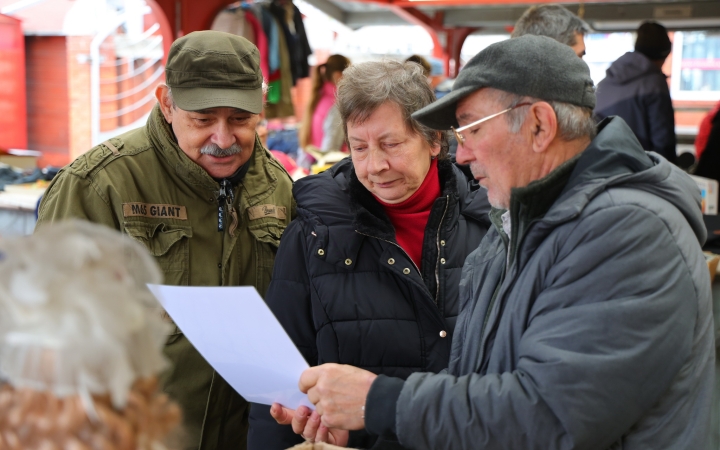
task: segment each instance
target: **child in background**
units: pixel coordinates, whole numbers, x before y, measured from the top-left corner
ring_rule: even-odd
[[[336,84],[342,78],[342,73],[350,64],[350,60],[344,56],[335,53],[329,57],[325,63],[315,67],[313,71],[313,87],[307,111],[302,122],[299,135],[300,147],[304,149],[311,145],[323,152],[342,149],[344,141],[344,134],[340,117],[335,105],[335,98]]]

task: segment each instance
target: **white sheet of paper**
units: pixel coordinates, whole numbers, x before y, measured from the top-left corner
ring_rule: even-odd
[[[270,405],[275,402],[294,409],[303,404],[314,409],[306,395],[298,390],[298,381],[302,372],[309,367],[285,331],[264,302],[254,287],[194,287],[155,285],[147,285],[170,316],[193,345],[218,373],[240,394],[248,401]]]

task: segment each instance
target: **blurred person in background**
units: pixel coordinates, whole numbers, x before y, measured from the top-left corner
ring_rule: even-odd
[[[695,142],[696,148],[696,155],[698,162],[694,174],[700,176],[713,179],[720,181],[720,101],[703,119],[700,124],[697,137]]]
[[[299,133],[300,147],[304,149],[311,145],[323,152],[341,150],[344,138],[342,128],[342,123],[335,105],[336,89],[337,84],[342,77],[344,70],[352,64],[349,59],[342,55],[334,54],[329,57],[326,62],[315,67],[312,74],[313,82],[312,92],[304,118]]]
[[[624,54],[607,69],[605,78],[597,85],[597,105],[595,109],[595,116],[601,120],[610,116],[621,116],[633,131],[645,150],[657,152],[672,163],[676,162],[676,141],[674,111],[667,81],[667,77],[662,71],[662,66],[669,55],[672,47],[666,28],[658,23],[650,21],[644,23],[638,28],[635,50]]]
[[[414,54],[409,57],[404,61],[408,62],[412,62],[418,64],[422,67],[424,75],[430,79],[432,68],[430,62],[426,59],[420,55]]]
[[[517,37],[530,34],[550,37],[563,44],[570,46],[577,55],[582,58],[586,53],[584,37],[591,29],[584,21],[564,7],[556,4],[545,4],[531,7],[525,11],[515,24],[511,37]]]
[[[332,362],[362,367],[375,373],[406,379],[413,371],[438,371],[447,366],[451,339],[460,305],[459,285],[464,259],[476,248],[489,227],[489,204],[485,192],[449,161],[444,133],[432,130],[411,118],[411,113],[433,102],[434,96],[420,65],[408,62],[386,61],[361,63],[348,68],[338,88],[338,105],[352,155],[323,173],[298,180],[294,188],[299,214],[283,235],[266,302],[311,366]],[[252,405],[250,448],[279,450],[301,440],[289,426],[267,423],[264,439],[255,441],[255,414],[260,410]],[[355,448],[402,449],[397,442],[369,437],[363,430],[342,436],[338,442]],[[319,425],[318,415],[301,406],[297,413],[309,416],[312,424]],[[283,410],[277,403],[271,409],[276,413]]]

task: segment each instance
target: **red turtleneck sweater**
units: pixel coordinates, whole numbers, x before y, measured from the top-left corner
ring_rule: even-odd
[[[424,181],[415,193],[405,201],[397,204],[388,204],[376,197],[375,198],[383,207],[395,229],[397,243],[404,249],[419,268],[421,267],[423,242],[425,230],[433,203],[441,194],[437,165],[437,159],[433,159],[429,170]]]

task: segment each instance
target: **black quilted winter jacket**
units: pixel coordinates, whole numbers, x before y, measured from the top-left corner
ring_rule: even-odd
[[[380,374],[404,378],[417,371],[437,372],[447,367],[452,334],[458,313],[458,289],[463,264],[467,255],[477,248],[490,225],[488,214],[490,207],[485,192],[449,161],[439,161],[438,168],[442,195],[434,202],[425,232],[421,271],[396,242],[394,229],[383,208],[357,179],[351,162],[348,157],[324,173],[299,180],[293,188],[299,215],[284,232],[276,259],[273,275],[265,300],[310,365],[329,363],[349,364]],[[277,425],[269,416],[269,406],[253,405],[250,420],[249,449],[283,449],[302,441],[290,428]],[[350,447],[401,448],[397,443],[377,441],[362,433],[351,433]]]

